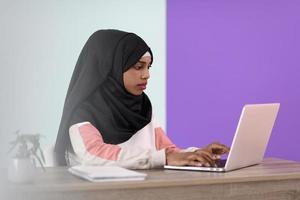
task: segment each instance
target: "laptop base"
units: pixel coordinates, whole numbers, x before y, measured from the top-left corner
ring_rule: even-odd
[[[215,167],[203,167],[187,166],[176,166],[166,165],[165,164],[164,169],[177,170],[183,170],[198,171],[215,172],[225,172],[225,168]]]

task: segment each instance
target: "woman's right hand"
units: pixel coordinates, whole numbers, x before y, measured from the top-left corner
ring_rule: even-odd
[[[187,165],[190,166],[204,166],[208,167],[212,166],[216,167],[216,161],[221,157],[214,155],[208,151],[199,149],[200,150],[198,150],[194,152],[174,152],[166,153],[166,165],[183,166]]]

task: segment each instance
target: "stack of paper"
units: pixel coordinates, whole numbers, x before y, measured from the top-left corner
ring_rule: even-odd
[[[147,175],[147,174],[137,172],[123,168],[115,166],[88,166],[78,165],[72,167],[68,169],[69,172],[75,175],[93,182],[117,181],[141,180],[144,180]]]

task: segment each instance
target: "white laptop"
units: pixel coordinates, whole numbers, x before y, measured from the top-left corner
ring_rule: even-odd
[[[167,169],[184,170],[207,171],[220,172],[224,172],[246,167],[257,164],[261,163],[263,159],[265,152],[272,130],[280,105],[279,103],[274,103],[270,104],[259,104],[245,105],[243,108],[229,153],[227,159],[228,160],[222,160],[218,163],[218,167],[205,167],[183,166],[175,166],[165,165],[164,168]]]

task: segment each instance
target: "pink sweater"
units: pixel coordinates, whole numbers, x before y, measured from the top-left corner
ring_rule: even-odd
[[[152,121],[142,129],[135,134],[126,142],[115,145],[104,143],[101,133],[89,122],[84,122],[75,124],[70,127],[69,132],[71,143],[75,154],[69,157],[71,163],[90,165],[103,165],[110,166],[115,165],[132,169],[145,169],[161,167],[166,163],[165,152],[169,152],[180,151],[180,149],[175,146],[165,134],[162,128],[158,124],[152,116]]]

